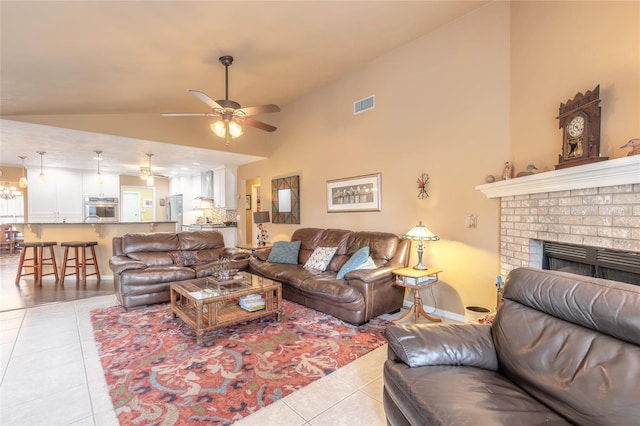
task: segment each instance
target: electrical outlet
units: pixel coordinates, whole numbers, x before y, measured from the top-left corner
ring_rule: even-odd
[[[477,214],[471,213],[473,214],[467,214],[465,218],[465,228],[477,228]]]

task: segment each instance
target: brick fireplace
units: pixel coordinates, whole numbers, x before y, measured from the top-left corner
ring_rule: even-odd
[[[488,198],[500,198],[500,253],[501,273],[504,277],[514,268],[525,266],[542,267],[543,255],[542,249],[544,241],[612,249],[640,254],[640,156],[632,156],[563,169],[477,186]]]

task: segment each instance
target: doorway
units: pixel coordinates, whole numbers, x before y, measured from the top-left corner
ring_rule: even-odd
[[[140,192],[123,191],[122,196],[122,201],[121,222],[138,222],[141,220],[140,215]]]

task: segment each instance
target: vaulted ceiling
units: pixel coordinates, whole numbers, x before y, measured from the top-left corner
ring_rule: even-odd
[[[188,89],[201,90],[214,99],[224,99],[224,67],[217,61],[220,55],[233,55],[235,60],[229,71],[229,97],[245,106],[275,103],[285,111],[290,102],[399,46],[428,33],[486,3],[482,1],[75,1],[4,1],[0,2],[0,58],[0,160],[4,164],[19,164],[18,155],[27,155],[31,164],[39,163],[35,150],[44,150],[61,166],[91,169],[96,164],[87,153],[102,149],[116,171],[123,172],[145,152],[155,151],[157,166],[170,171],[177,166],[166,140],[159,139],[155,126],[144,125],[151,118],[159,123],[161,112],[208,112],[208,107],[189,94]],[[217,140],[209,147],[184,147],[185,156],[199,158],[207,165],[229,162],[239,164],[260,158],[261,152],[240,151],[240,156]],[[210,120],[198,117],[180,118],[162,117],[162,127],[189,127],[206,129]],[[260,130],[248,129],[243,137],[263,137]],[[277,125],[275,114],[258,117],[263,121]],[[61,129],[24,123],[45,123]]]

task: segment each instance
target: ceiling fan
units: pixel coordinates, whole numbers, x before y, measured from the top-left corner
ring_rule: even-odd
[[[269,104],[242,108],[240,104],[229,99],[228,92],[228,71],[229,67],[233,62],[233,57],[228,55],[219,57],[219,61],[225,66],[225,99],[215,101],[203,92],[195,90],[189,90],[190,93],[210,107],[213,112],[199,113],[162,113],[161,116],[206,116],[219,117],[220,119],[210,125],[212,132],[219,137],[226,139],[226,144],[228,147],[231,139],[242,135],[242,129],[241,124],[245,124],[265,131],[272,132],[278,128],[252,118],[250,116],[281,111],[277,105]]]

